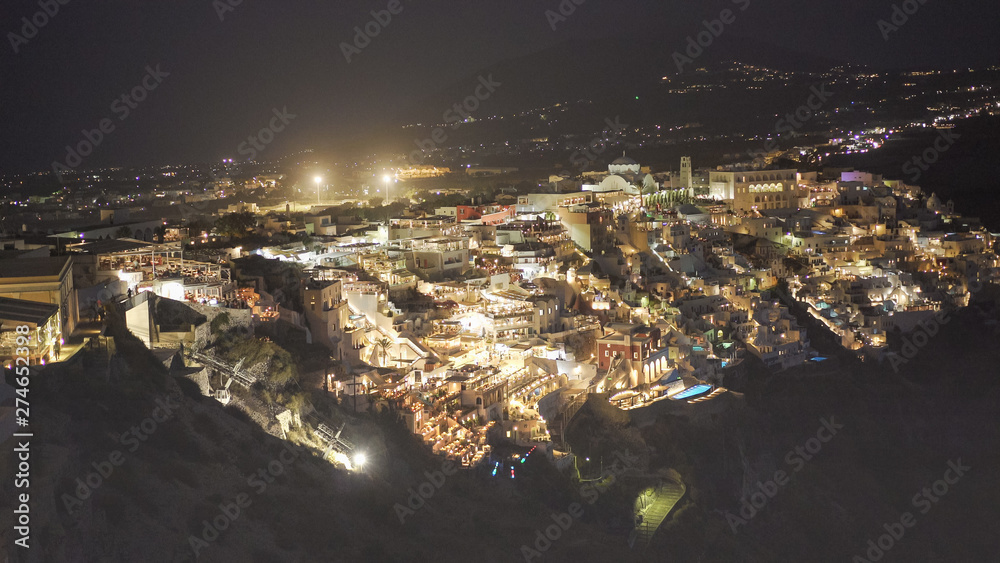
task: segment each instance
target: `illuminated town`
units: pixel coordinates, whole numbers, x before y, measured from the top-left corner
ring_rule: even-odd
[[[327,369],[321,384],[331,395],[362,411],[391,405],[402,409],[406,426],[434,451],[470,467],[489,457],[492,428],[516,444],[559,444],[566,413],[592,393],[625,410],[660,401],[701,403],[727,392],[723,381],[751,355],[775,371],[811,366],[821,370],[824,360],[811,346],[809,325],[825,327],[845,349],[867,362],[898,362],[885,337],[898,327],[908,330],[945,308],[967,306],[971,291],[997,278],[996,235],[918,186],[860,171],[805,172],[749,166],[719,170],[695,169],[686,157],[676,171],[655,172],[626,156],[614,159],[603,173],[589,173],[575,179],[553,174],[544,193],[500,194],[491,202],[437,207],[404,195],[396,171],[388,169],[381,185],[400,193],[385,198],[396,214],[380,222],[343,215],[343,205],[287,205],[229,204],[201,217],[201,228],[189,226],[199,220],[129,220],[128,209],[94,209],[107,222],[49,235],[70,254],[48,258],[48,246],[23,237],[4,241],[21,256],[4,265],[0,286],[11,310],[34,307],[34,362],[56,361],[78,325],[95,320],[98,307],[114,305],[124,312],[128,328],[154,350],[180,349],[195,362],[212,351],[213,321],[221,315],[251,332],[279,322],[323,346],[338,369]],[[222,370],[202,383],[206,394],[231,400],[229,377]],[[246,251],[239,242],[249,235],[290,241]],[[52,310],[16,298],[48,290]],[[216,193],[255,188],[223,179]],[[350,452],[333,440],[343,461]],[[314,177],[317,194],[325,179]]]
[[[1000,346],[1000,175],[997,170],[1000,71],[993,14],[914,0],[881,7],[816,4],[792,14],[745,0],[723,1],[721,11],[693,3],[543,2],[530,19],[521,6],[467,4],[451,9],[385,0],[364,7],[324,2],[269,11],[235,0],[203,2],[206,30],[177,5],[120,10],[35,0],[7,35],[13,54],[6,83],[20,98],[0,107],[10,138],[0,156],[0,470],[0,541],[5,563],[45,561],[572,561],[985,561],[1000,551],[997,534],[974,534],[996,506]]]

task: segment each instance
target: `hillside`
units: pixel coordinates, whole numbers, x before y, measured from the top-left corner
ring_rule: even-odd
[[[998,464],[1000,390],[996,381],[996,294],[989,288],[895,373],[889,365],[846,364],[836,375],[769,374],[753,369],[737,394],[655,416],[633,416],[592,398],[566,431],[578,459],[576,469],[562,475],[542,457],[530,457],[514,478],[491,475],[489,467],[433,478],[442,485],[411,511],[402,509],[415,489],[432,487],[424,473],[442,470],[442,463],[388,415],[335,413],[350,418],[355,440],[369,457],[364,474],[341,471],[308,451],[300,452],[265,432],[240,411],[200,396],[194,383],[172,377],[137,339],[112,327],[116,353],[107,369],[97,351],[78,355],[74,363],[51,365],[33,383],[32,550],[10,552],[10,561],[524,561],[521,550],[575,502],[583,507],[582,517],[570,519],[565,535],[531,561],[845,561],[868,550],[868,544],[909,513],[916,521],[893,546],[887,561],[987,561],[1000,550],[990,515],[1000,499],[1000,481],[991,469]],[[688,491],[644,551],[628,549],[632,500],[671,469],[679,473]],[[631,469],[605,491],[573,479],[593,479],[624,461]],[[947,477],[954,482],[934,496],[935,482]],[[9,510],[0,517],[6,534],[12,527]],[[949,468],[968,466],[957,479]],[[8,455],[2,472],[13,472]],[[754,510],[740,503],[753,498]]]
[[[199,396],[195,384],[171,377],[135,337],[117,332],[111,377],[95,360],[102,352],[79,355],[77,363],[52,365],[33,380],[32,548],[27,558],[22,550],[9,552],[10,562],[109,561],[423,561],[459,560],[512,561],[520,559],[520,544],[533,542],[537,531],[552,523],[543,502],[564,513],[573,489],[544,459],[531,459],[516,482],[494,478],[486,472],[462,470],[448,477],[426,502],[400,520],[395,506],[407,504],[412,491],[429,480],[423,472],[440,472],[443,463],[387,416],[360,415],[353,424],[365,432],[358,442],[368,456],[364,475],[339,470],[310,453],[283,453],[288,443],[269,435],[238,410]],[[558,546],[563,555],[586,553],[611,557],[625,540],[609,535],[585,521],[573,524],[572,536]],[[13,526],[9,510],[0,517],[6,535]],[[12,474],[11,456],[4,456],[3,474]],[[12,498],[11,480],[4,479],[4,498]],[[166,417],[159,403],[170,406],[171,415]],[[78,488],[89,479],[96,487]],[[224,510],[237,517],[222,516]]]
[[[687,486],[687,496],[656,534],[645,554],[652,560],[765,562],[784,561],[851,561],[856,554],[872,561],[868,546],[909,511],[915,522],[891,548],[884,561],[994,561],[1000,549],[989,514],[1000,499],[1000,480],[992,470],[1000,461],[997,421],[1000,404],[996,367],[1000,354],[996,348],[996,299],[982,297],[975,305],[957,314],[916,357],[894,373],[888,362],[880,365],[848,364],[833,375],[752,373],[743,390],[745,405],[734,399],[729,409],[704,415],[711,402],[678,414],[660,414],[653,423],[636,424],[647,416],[634,415],[631,425],[603,406],[583,409],[567,433],[577,449],[605,454],[623,446],[648,452],[649,473],[671,468],[679,472]],[[958,479],[951,467],[969,467]],[[752,499],[756,504],[751,510],[741,503]],[[947,477],[953,484],[935,483]]]

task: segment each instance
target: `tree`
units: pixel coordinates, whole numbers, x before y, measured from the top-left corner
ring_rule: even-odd
[[[657,192],[657,188],[654,183],[650,182],[644,182],[641,188],[641,195],[646,195],[653,194]],[[648,208],[647,202],[648,198],[644,198],[642,202],[642,206]]]
[[[201,219],[195,219],[186,223],[189,238],[194,238],[200,236],[205,231],[209,229],[210,225],[205,221]]]
[[[226,326],[230,324],[230,316],[228,312],[223,312],[218,315],[211,321],[210,326],[211,333],[214,335],[220,334],[222,330],[224,330]]]
[[[372,357],[374,358],[376,353],[380,353],[382,358],[381,367],[385,367],[386,360],[389,348],[392,344],[391,340],[385,337],[382,337],[372,344]]]
[[[221,235],[236,238],[240,238],[246,235],[248,231],[256,226],[257,222],[255,213],[250,212],[238,212],[225,215],[216,220],[215,228]]]
[[[127,226],[120,226],[115,232],[114,238],[131,238],[133,235],[131,228]]]
[[[576,358],[585,360],[596,354],[597,350],[596,344],[597,330],[589,330],[584,332],[570,335],[567,339],[567,346],[575,352]]]
[[[229,331],[219,335],[216,345],[220,356],[230,363],[234,364],[242,359],[246,370],[252,372],[256,370],[263,371],[261,381],[265,389],[274,393],[282,391],[298,379],[298,369],[296,359],[284,348],[272,341],[249,337]]]
[[[294,393],[285,404],[286,408],[287,408],[294,413],[301,416],[309,407],[309,397],[304,393]]]

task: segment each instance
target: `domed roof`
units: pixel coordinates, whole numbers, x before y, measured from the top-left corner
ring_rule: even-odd
[[[926,207],[931,210],[943,208],[943,204],[936,194],[937,193],[933,193],[928,199],[926,203]]]
[[[620,157],[612,162],[613,165],[637,165],[638,163],[634,160],[628,157],[623,155],[624,156]]]

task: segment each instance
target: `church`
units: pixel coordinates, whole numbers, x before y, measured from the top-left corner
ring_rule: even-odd
[[[584,191],[601,192],[611,192],[620,191],[628,195],[639,195],[643,193],[652,193],[660,188],[648,171],[644,173],[639,163],[628,157],[623,152],[621,156],[608,165],[608,174],[597,184],[584,184],[582,188]]]

